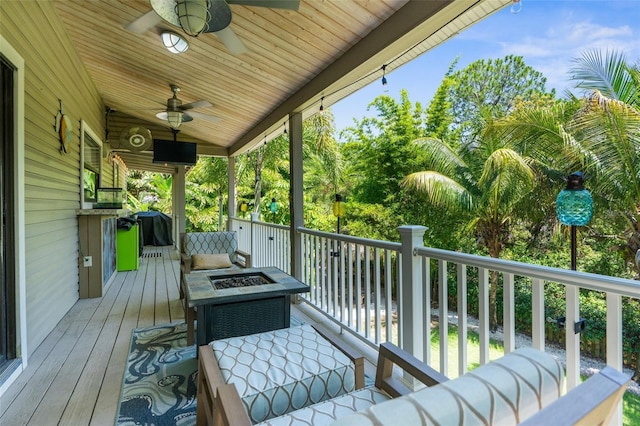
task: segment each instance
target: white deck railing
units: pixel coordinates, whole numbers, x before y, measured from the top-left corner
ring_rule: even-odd
[[[252,266],[256,267],[265,266],[275,266],[290,274],[291,268],[290,228],[286,226],[235,218],[231,221],[231,230],[238,232],[238,248],[243,251],[250,253],[251,257]]]
[[[504,304],[503,327],[505,353],[515,349],[515,322],[514,281],[521,276],[531,286],[532,302],[532,346],[541,349],[545,347],[544,285],[552,281],[564,285],[566,292],[566,350],[567,388],[571,389],[580,382],[580,334],[575,334],[573,324],[580,319],[578,297],[580,288],[606,293],[607,314],[606,363],[617,369],[622,369],[622,297],[640,298],[640,283],[636,281],[443,250],[421,246],[424,227],[401,227],[401,243],[385,242],[299,228],[303,260],[302,279],[312,290],[302,298],[308,303],[372,346],[388,340],[396,342],[431,365],[431,317],[449,318],[447,285],[455,285],[457,292],[457,320],[458,348],[449,348],[447,338],[441,338],[438,353],[440,371],[451,376],[465,373],[468,365],[467,336],[468,324],[467,277],[471,272],[478,277],[478,329],[480,351],[477,362],[482,365],[490,360],[489,303],[489,277],[493,271],[500,274],[503,285]],[[253,266],[276,266],[289,273],[291,260],[289,227],[234,219],[232,229],[238,230],[241,249],[252,252]],[[449,321],[438,321],[438,336],[448,336]],[[451,371],[448,361],[450,352],[458,355],[458,371]],[[438,300],[431,301],[431,287],[438,284]]]

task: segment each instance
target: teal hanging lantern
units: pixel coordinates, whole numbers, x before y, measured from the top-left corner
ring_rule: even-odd
[[[573,226],[584,226],[590,221],[593,213],[593,204],[592,197],[589,191],[584,188],[584,175],[580,172],[575,172],[568,176],[566,188],[559,193],[556,200],[556,211],[557,217],[562,224]]]
[[[270,205],[270,211],[275,214],[278,210],[278,205],[275,199],[276,198],[272,198]]]

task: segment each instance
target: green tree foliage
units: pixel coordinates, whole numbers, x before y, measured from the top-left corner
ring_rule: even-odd
[[[289,224],[289,185],[290,175],[288,135],[282,135],[248,154],[236,158],[236,171],[238,198],[240,202],[244,201],[251,205],[251,210],[260,213],[263,220],[284,224]],[[318,225],[318,229],[331,230],[330,220],[320,219],[330,213],[333,196],[341,188],[341,158],[337,143],[333,135],[334,131],[333,116],[328,108],[324,113],[312,116],[303,123],[303,143],[305,215],[312,222],[304,222]],[[278,211],[275,215],[269,209],[272,198],[278,203]]]
[[[199,232],[216,231],[224,229],[223,212],[228,191],[227,174],[227,160],[221,158],[201,157],[195,166],[188,171],[186,178],[185,196],[186,200],[186,226],[188,232]]]
[[[426,194],[430,204],[446,209],[453,214],[465,214],[469,220],[467,226],[477,237],[480,245],[485,248],[491,257],[498,258],[510,237],[509,227],[525,207],[522,203],[525,195],[533,188],[535,173],[530,164],[530,160],[522,156],[500,140],[485,135],[474,149],[457,150],[443,141],[433,138],[418,139],[414,142],[427,154],[427,170],[410,174],[402,181],[405,186]],[[497,274],[493,273],[490,294],[490,320],[492,328],[497,326]]]
[[[397,237],[396,227],[404,222],[404,213],[411,208],[411,201],[402,190],[400,183],[404,176],[416,170],[422,162],[420,158],[422,154],[410,141],[425,135],[425,123],[424,112],[420,103],[411,104],[407,91],[403,90],[399,102],[387,95],[378,96],[370,105],[377,113],[376,117],[363,119],[345,133],[347,141],[342,148],[342,156],[349,159],[345,172],[351,184],[351,194],[356,202],[381,205],[393,212],[396,219],[393,231]]]
[[[453,127],[460,135],[462,144],[468,145],[474,143],[483,130],[482,117],[488,113],[492,118],[499,118],[508,115],[512,110],[517,99],[528,99],[537,94],[545,92],[546,79],[541,73],[526,65],[522,57],[510,55],[504,58],[479,60],[472,63],[464,69],[454,72],[451,76],[453,83],[445,79],[445,84],[449,85],[449,99],[451,103],[451,113],[454,120]]]
[[[452,135],[452,126],[454,119],[452,113],[452,103],[449,95],[455,82],[452,76],[455,67],[458,61],[457,57],[451,64],[438,88],[435,93],[426,112],[427,121],[425,131],[426,135],[432,137],[452,143],[456,143],[459,135]]]
[[[127,175],[127,190],[128,194],[127,203],[130,210],[134,212],[152,210],[159,211],[168,214],[172,214],[171,192],[172,194],[172,176],[167,174],[154,173],[150,172],[132,171]]]

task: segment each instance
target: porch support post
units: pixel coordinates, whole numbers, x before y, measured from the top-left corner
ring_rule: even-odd
[[[186,169],[184,165],[179,165],[175,174],[174,174],[172,187],[173,197],[173,205],[174,227],[175,233],[174,238],[175,246],[179,248],[180,244],[179,238],[181,233],[186,232],[186,207],[185,209],[186,199],[185,191],[186,185]]]
[[[290,212],[291,266],[291,275],[297,279],[302,280],[303,263],[302,260],[302,236],[296,232],[298,227],[304,226],[303,205],[303,156],[302,152],[303,142],[303,135],[302,126],[303,122],[301,113],[297,113],[289,115],[289,135],[290,139],[289,144],[290,166],[290,196],[289,203]]]
[[[423,226],[406,225],[398,228],[400,234],[402,262],[401,267],[402,278],[401,283],[401,298],[403,318],[401,322],[402,326],[400,332],[402,336],[402,348],[420,360],[424,360],[424,308],[424,296],[421,281],[421,259],[414,255],[414,249],[423,245],[423,237],[427,228]]]
[[[232,218],[236,216],[237,194],[237,189],[235,183],[235,157],[228,157],[227,171],[228,183],[228,204],[227,208],[228,212],[227,225],[227,231],[233,231],[232,222]]]

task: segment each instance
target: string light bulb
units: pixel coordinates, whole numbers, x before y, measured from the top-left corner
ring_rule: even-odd
[[[387,85],[386,70],[386,64],[383,64],[382,67],[383,76],[382,77],[382,84],[385,89],[387,89]]]
[[[286,120],[283,124],[284,130],[283,134],[286,135],[288,134],[287,128],[286,123],[287,125]]]
[[[522,8],[522,0],[512,0],[512,5],[510,11],[512,14],[516,14],[520,12]]]
[[[319,110],[321,114],[324,112],[324,108],[323,103],[324,97],[325,96],[321,97],[321,101],[320,105]]]

